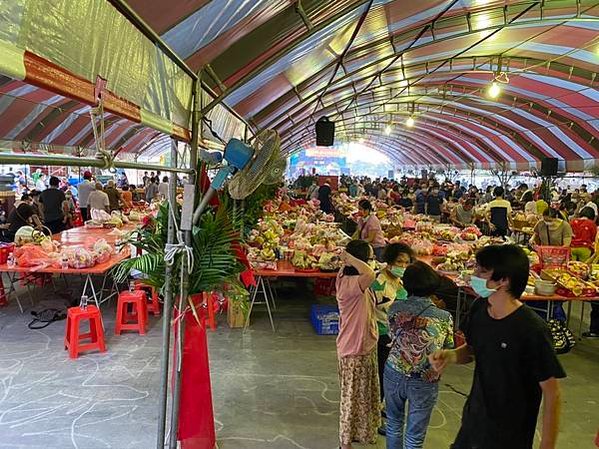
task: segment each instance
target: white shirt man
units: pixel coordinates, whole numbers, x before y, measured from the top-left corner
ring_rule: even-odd
[[[158,195],[164,198],[167,199],[169,194],[169,189],[168,178],[164,177],[162,181],[159,185],[158,188]]]
[[[89,195],[87,203],[87,207],[91,217],[91,210],[94,209],[103,210],[107,212],[110,212],[109,206],[110,204],[108,195],[103,191],[102,184],[96,182],[96,190],[92,191]]]

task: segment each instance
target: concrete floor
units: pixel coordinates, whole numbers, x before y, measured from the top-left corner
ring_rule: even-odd
[[[15,304],[0,309],[0,449],[125,449],[129,448],[150,449],[155,447],[157,396],[159,382],[160,320],[152,318],[150,331],[146,337],[131,334],[118,337],[112,335],[115,307],[104,307],[108,350],[106,354],[93,353],[71,362],[63,348],[64,322],[55,323],[40,331],[29,330],[26,325],[30,318],[27,312],[21,316]],[[305,285],[280,292],[276,316],[277,333],[272,333],[265,313],[256,310],[249,332],[228,329],[223,319],[218,331],[209,336],[214,404],[219,447],[225,449],[333,449],[337,447],[338,389],[334,337],[315,336],[308,319],[309,306],[314,300]],[[583,341],[569,354],[559,357],[570,376],[563,383],[565,399],[559,449],[590,449],[599,425],[599,386],[596,381],[599,370],[599,341]],[[443,379],[439,402],[434,412],[425,447],[429,449],[447,448],[457,431],[462,407],[471,382],[472,367],[453,367]],[[60,305],[61,301],[46,292],[38,292],[34,310]],[[367,448],[385,448],[384,441],[381,437],[378,444]],[[575,316],[580,308],[574,306]],[[572,328],[578,329],[575,319]]]

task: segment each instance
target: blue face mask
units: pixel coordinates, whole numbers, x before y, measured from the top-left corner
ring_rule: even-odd
[[[390,272],[395,276],[401,278],[403,277],[405,270],[405,268],[403,267],[394,267],[390,269]]]
[[[485,298],[487,298],[497,291],[496,289],[487,288],[487,280],[473,275],[470,279],[470,285],[478,296]]]

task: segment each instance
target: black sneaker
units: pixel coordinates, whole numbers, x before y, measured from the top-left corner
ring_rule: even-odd
[[[599,333],[588,331],[590,332],[583,332],[582,335],[583,338],[599,338]]]

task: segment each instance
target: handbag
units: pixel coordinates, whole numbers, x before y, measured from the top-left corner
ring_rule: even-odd
[[[551,333],[553,344],[554,349],[557,354],[564,354],[569,352],[576,345],[576,340],[574,336],[568,327],[562,322],[555,319],[552,319],[547,323]]]

